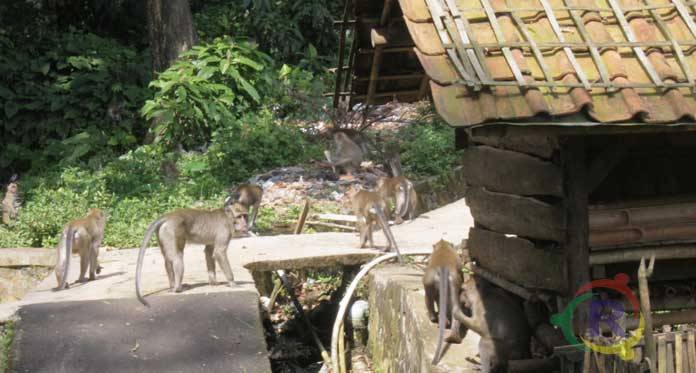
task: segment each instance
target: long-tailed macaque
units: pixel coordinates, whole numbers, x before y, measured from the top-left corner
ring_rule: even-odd
[[[399,262],[404,263],[393,235],[388,225],[388,221],[385,213],[386,209],[386,205],[384,201],[377,192],[353,188],[348,191],[348,196],[351,201],[353,209],[357,219],[357,223],[360,234],[360,247],[364,248],[369,241],[370,247],[374,247],[373,236],[373,225],[375,221],[380,225],[388,241],[388,244],[384,251],[388,251],[392,249],[397,253]]]
[[[527,358],[529,354],[529,347],[531,332],[522,305],[507,292],[491,284],[486,280],[474,274],[465,274],[462,293],[465,294],[466,303],[471,312],[471,316],[465,315],[461,310],[453,311],[453,317],[461,322],[463,326],[477,333],[481,338],[479,344],[479,353],[481,361],[481,369],[482,373],[497,372],[507,372],[508,361]]]
[[[70,263],[70,259],[72,252],[77,252],[80,256],[80,274],[77,282],[86,282],[85,275],[89,267],[89,281],[95,280],[95,274],[101,273],[101,268],[98,263],[99,248],[103,239],[106,222],[106,218],[102,210],[93,207],[88,215],[82,218],[74,220],[65,225],[57,249],[57,264],[55,268],[55,273],[58,284],[57,290],[68,288],[68,274]]]
[[[423,277],[423,283],[425,291],[425,301],[430,320],[438,323],[439,331],[437,346],[433,358],[432,364],[436,365],[440,360],[443,348],[443,342],[447,321],[451,321],[451,326],[449,334],[445,340],[449,343],[461,343],[464,332],[458,320],[451,316],[461,308],[459,301],[462,281],[462,265],[461,260],[453,244],[444,240],[440,240],[435,244]],[[435,310],[435,304],[437,304],[437,314]]]
[[[251,230],[255,225],[256,218],[261,204],[263,193],[262,187],[252,184],[240,184],[231,195],[231,199],[241,204],[249,210],[250,218],[249,230]]]
[[[13,175],[10,180],[7,186],[6,191],[4,198],[2,202],[2,220],[3,224],[8,225],[17,217],[18,203],[18,192],[17,175]]]
[[[179,209],[165,214],[149,225],[145,233],[142,245],[139,252],[136,269],[136,295],[140,302],[147,306],[150,306],[140,293],[140,280],[145,249],[153,234],[156,233],[159,245],[165,261],[165,267],[168,277],[171,292],[181,292],[184,268],[183,253],[186,243],[205,244],[205,255],[209,281],[210,285],[216,285],[216,261],[220,266],[228,281],[229,286],[235,286],[233,273],[227,255],[228,246],[231,239],[245,235],[248,230],[248,209],[228,197],[223,208],[213,210]]]
[[[359,168],[363,160],[363,151],[359,145],[352,140],[343,131],[336,131],[333,135],[333,139],[335,147],[333,155],[329,150],[325,151],[326,158],[336,173],[336,167],[341,167],[348,175],[352,176],[352,173]]]
[[[396,224],[401,224],[405,217],[412,221],[415,217],[418,202],[418,198],[413,184],[410,180],[403,176],[397,176],[395,177],[383,177],[377,180],[377,190],[385,201],[394,203],[394,214]]]

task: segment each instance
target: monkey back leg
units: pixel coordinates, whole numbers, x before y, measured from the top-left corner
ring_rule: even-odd
[[[437,314],[435,311],[434,305],[439,295],[437,290],[434,285],[436,284],[429,283],[425,285],[424,290],[425,288],[425,298],[426,306],[428,313],[430,321],[436,323],[438,322]]]
[[[96,273],[98,270],[98,261],[99,247],[95,245],[93,245],[90,249],[89,262],[90,260],[89,267],[89,280],[91,281],[96,279]]]
[[[85,277],[89,264],[90,257],[89,252],[88,250],[82,250],[81,248],[80,253],[80,273],[79,277],[77,281],[81,283],[88,281]]]
[[[174,273],[174,291],[178,293],[182,291],[182,285],[184,270],[183,252],[185,244],[185,240],[178,240],[177,243],[176,251],[173,256],[172,261],[172,265]]]
[[[450,279],[449,283],[451,288],[449,289],[451,306],[452,311],[449,316],[452,321],[450,330],[446,340],[449,343],[461,343],[463,336],[461,333],[462,330],[460,321],[456,318],[451,316],[461,311],[461,307],[459,301],[459,296],[457,287],[455,282]]]
[[[208,273],[209,283],[211,285],[216,285],[216,265],[214,257],[213,258],[214,246],[212,245],[205,245],[205,256]]]
[[[164,262],[166,272],[168,277],[170,292],[174,292],[175,287],[174,286],[175,284],[174,277],[173,262],[170,260],[165,258],[165,264]]]
[[[217,261],[226,277],[230,286],[232,286],[235,284],[233,272],[231,268],[227,254],[227,249],[229,241],[223,243],[219,243],[215,246],[214,253],[214,257]]]

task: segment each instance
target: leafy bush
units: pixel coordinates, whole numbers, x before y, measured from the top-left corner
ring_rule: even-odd
[[[293,67],[285,64],[278,70],[278,79],[267,105],[277,117],[286,119],[306,122],[310,121],[327,120],[326,116],[328,112],[327,108],[330,104],[330,98],[322,96],[328,85],[327,80],[331,78],[328,74],[324,74],[314,73],[300,67]]]
[[[194,21],[199,36],[204,40],[210,40],[225,35],[241,38],[252,38],[258,42],[260,49],[270,54],[274,59],[288,63],[298,63],[313,50],[315,54],[333,59],[336,54],[338,36],[332,21],[342,15],[342,3],[334,1],[310,0],[289,1],[249,0],[241,2],[234,2],[219,0],[192,1]]]
[[[20,181],[25,203],[20,212],[18,222],[10,227],[0,226],[0,247],[23,246],[54,246],[65,222],[84,215],[90,207],[104,208],[109,217],[103,245],[122,247],[138,246],[146,226],[160,215],[175,208],[188,207],[214,208],[220,206],[231,183],[243,180],[262,170],[301,163],[321,153],[321,148],[311,143],[299,127],[276,122],[270,112],[264,110],[233,121],[215,131],[212,144],[206,153],[184,152],[178,156],[177,167],[181,175],[176,183],[165,180],[159,168],[166,155],[162,148],[156,145],[142,146],[114,159],[97,171],[89,168],[69,167],[53,172],[44,172],[39,176],[27,176]]]
[[[454,129],[445,123],[439,116],[435,116],[433,120],[429,122],[420,121],[405,127],[397,134],[400,141],[402,165],[406,174],[410,175],[423,176],[444,175],[455,165],[460,161],[461,152],[455,150]]]
[[[136,134],[143,132],[144,124],[136,114],[149,92],[145,86],[149,74],[145,55],[111,40],[75,31],[55,34],[37,34],[31,43],[25,43],[0,29],[0,135],[5,145],[0,150],[0,169],[11,167],[17,170],[38,167],[54,161],[64,159],[71,163],[98,155],[103,159],[133,147],[137,141]],[[113,121],[106,114],[110,104],[121,105],[121,121]]]
[[[158,124],[156,128],[157,138],[170,147],[180,143],[189,148],[207,143],[212,132],[246,111],[258,109],[261,104],[261,95],[272,86],[271,63],[270,57],[256,50],[248,42],[236,42],[229,38],[217,38],[212,43],[199,45],[186,52],[168,69],[149,85],[157,90],[153,100],[148,100],[141,110],[147,120],[156,119]]]
[[[321,145],[309,143],[306,135],[297,127],[276,122],[270,112],[264,110],[258,113],[250,114],[216,131],[213,136],[213,144],[208,150],[209,162],[213,173],[219,175],[225,175],[226,181],[233,182],[240,181],[257,172],[280,166],[286,166],[296,164],[313,157],[320,157],[322,150]]]

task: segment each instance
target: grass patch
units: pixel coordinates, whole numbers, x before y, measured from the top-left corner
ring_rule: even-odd
[[[9,366],[9,357],[11,346],[14,336],[14,322],[10,321],[0,325],[0,372],[4,373],[8,370]]]

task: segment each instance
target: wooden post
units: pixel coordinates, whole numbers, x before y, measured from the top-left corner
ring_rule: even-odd
[[[566,235],[564,248],[567,260],[568,272],[568,297],[573,298],[578,289],[590,282],[590,267],[588,194],[586,181],[587,173],[587,164],[585,143],[583,137],[567,137],[564,145],[561,149],[561,160],[563,169],[564,187],[564,204],[566,223]],[[574,315],[574,327],[576,332],[584,335],[588,325],[589,308],[587,303],[578,306]]]
[[[650,263],[646,269],[645,259],[641,257],[638,273],[641,312],[645,320],[645,329],[644,333],[645,349],[644,355],[649,358],[651,372],[656,370],[657,355],[655,348],[655,342],[653,334],[653,320],[649,294],[648,279],[652,274],[656,257],[653,255],[650,260]]]
[[[310,207],[310,203],[309,200],[306,200],[302,211],[299,217],[298,221],[294,230],[294,234],[301,234],[301,233],[303,229],[309,212]]]
[[[339,39],[339,51],[338,68],[336,72],[336,79],[335,90],[333,100],[333,107],[337,108],[341,97],[339,94],[341,88],[342,72],[343,74],[344,55],[346,32],[346,24],[348,15],[350,0],[345,0],[344,7],[343,16],[340,30]],[[350,75],[350,71],[346,73]]]

